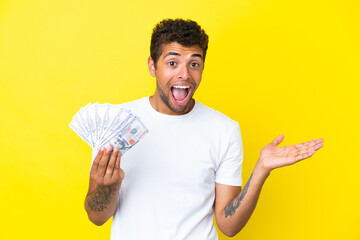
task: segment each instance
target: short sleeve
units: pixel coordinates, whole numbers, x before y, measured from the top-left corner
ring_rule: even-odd
[[[236,126],[231,135],[229,140],[227,149],[221,160],[221,161],[216,171],[215,176],[215,182],[222,184],[234,186],[242,186],[242,174],[243,152],[243,148],[241,134],[240,127],[238,123],[236,123]]]

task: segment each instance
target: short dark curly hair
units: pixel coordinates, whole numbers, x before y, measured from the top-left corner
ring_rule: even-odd
[[[151,40],[150,53],[151,57],[154,62],[155,67],[158,60],[162,52],[163,45],[175,42],[187,47],[194,46],[198,46],[202,49],[203,53],[203,61],[205,61],[206,52],[208,47],[208,36],[202,28],[195,21],[189,20],[185,20],[178,18],[176,19],[165,19],[158,23],[153,29]]]

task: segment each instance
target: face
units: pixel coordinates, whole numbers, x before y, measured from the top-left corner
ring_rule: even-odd
[[[197,46],[186,47],[175,42],[163,46],[162,53],[159,58],[155,67],[153,60],[149,57],[148,62],[149,70],[151,75],[156,78],[157,87],[154,96],[150,96],[150,102],[156,110],[162,113],[172,115],[179,115],[184,114],[190,111],[194,105],[194,101],[192,97],[201,81],[203,66],[204,66],[202,49]]]

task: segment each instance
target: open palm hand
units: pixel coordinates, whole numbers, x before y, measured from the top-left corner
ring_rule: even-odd
[[[316,139],[306,142],[296,144],[291,146],[277,147],[283,141],[284,137],[283,135],[280,135],[272,142],[267,145],[261,149],[260,154],[260,158],[262,162],[263,167],[270,171],[276,168],[294,164],[295,163],[310,157],[318,150],[323,147],[323,143],[324,139]]]

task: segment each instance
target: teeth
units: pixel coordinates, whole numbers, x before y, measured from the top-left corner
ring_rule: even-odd
[[[183,89],[187,89],[190,87],[188,86],[172,86],[175,88]]]

